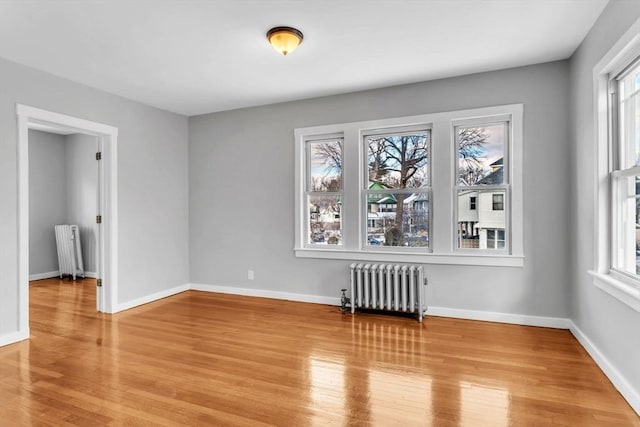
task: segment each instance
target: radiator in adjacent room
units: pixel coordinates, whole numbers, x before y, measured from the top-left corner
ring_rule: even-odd
[[[71,275],[75,281],[77,275],[84,276],[84,272],[82,254],[79,229],[78,225],[56,225],[55,229],[58,257],[60,279],[65,275]]]
[[[417,314],[418,319],[421,323],[426,309],[426,297],[424,287],[426,283],[423,266],[396,264],[375,264],[353,263],[350,267],[351,297],[351,309],[353,314],[357,308],[413,313]]]

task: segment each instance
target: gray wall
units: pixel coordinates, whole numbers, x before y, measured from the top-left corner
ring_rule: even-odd
[[[572,242],[571,249],[572,256],[571,317],[574,322],[629,383],[640,393],[640,314],[594,286],[592,278],[586,272],[594,267],[594,236],[595,222],[594,217],[595,195],[595,155],[596,145],[594,127],[593,82],[593,68],[606,53],[640,16],[640,1],[611,1],[570,61],[572,115],[571,120],[571,149],[575,154],[571,159],[571,180],[573,185],[570,198]]]
[[[569,246],[567,237],[569,184],[566,168],[570,161],[568,116],[568,61],[562,61],[526,67],[356,93],[197,116],[189,119],[190,147],[189,151],[191,279],[193,283],[212,284],[335,297],[347,283],[347,261],[303,259],[294,257],[294,128],[299,127],[518,103],[524,103],[524,198],[525,268],[436,265],[427,265],[429,305],[442,307],[555,317],[568,317]],[[255,269],[255,281],[247,281],[247,269]]]
[[[114,126],[119,129],[118,145],[119,235],[118,257],[119,265],[119,285],[118,302],[123,303],[182,285],[189,282],[188,209],[187,173],[188,121],[185,117],[153,108],[4,60],[0,60],[0,201],[0,336],[14,333],[18,330],[17,181],[17,137],[16,102]]]
[[[67,214],[65,224],[77,224],[80,229],[81,242],[84,268],[85,272],[96,273],[96,260],[97,226],[95,219],[97,212],[98,174],[98,167],[95,155],[97,148],[97,137],[79,134],[67,135],[65,144],[66,156]]]
[[[29,130],[29,184],[30,188],[29,197],[30,210],[29,227],[29,275],[54,272],[58,270],[58,264],[54,225],[65,223],[67,208],[66,203],[67,197],[66,174],[65,136],[31,130]]]

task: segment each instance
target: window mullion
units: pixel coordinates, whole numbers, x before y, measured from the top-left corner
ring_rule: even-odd
[[[357,128],[352,126],[347,126],[344,130],[344,146],[343,153],[344,165],[343,174],[344,178],[343,189],[343,202],[342,206],[343,220],[343,242],[345,250],[359,251],[361,247],[360,243],[361,229],[360,217],[361,205],[360,195],[361,173],[359,142],[359,132]]]
[[[431,209],[432,215],[431,236],[432,234],[431,246],[433,251],[439,253],[453,253],[455,228],[451,220],[454,216],[454,205],[450,189],[453,188],[455,182],[453,164],[455,157],[454,145],[451,130],[451,120],[442,120],[433,123],[432,134],[432,165],[431,174],[432,182]]]

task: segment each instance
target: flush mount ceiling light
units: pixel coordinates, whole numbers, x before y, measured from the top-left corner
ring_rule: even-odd
[[[274,27],[267,32],[267,38],[268,40],[275,50],[286,56],[288,54],[292,52],[299,46],[303,39],[303,33],[292,27],[281,26],[279,27]]]

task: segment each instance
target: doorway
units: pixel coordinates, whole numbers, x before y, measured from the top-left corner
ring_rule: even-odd
[[[118,312],[117,295],[117,179],[117,128],[99,123],[19,104],[16,108],[18,119],[18,246],[19,267],[18,271],[19,289],[19,318],[20,334],[28,338],[29,331],[29,176],[29,129],[51,129],[63,132],[83,135],[95,138],[98,156],[98,191],[96,215],[101,215],[100,222],[96,228],[96,276],[101,286],[96,286],[96,304],[98,312],[113,313]]]
[[[32,288],[34,281],[55,278],[66,279],[70,277],[73,283],[83,284],[91,281],[76,281],[85,278],[97,279],[99,238],[96,216],[99,210],[98,201],[99,174],[96,153],[100,150],[97,136],[75,133],[66,129],[38,123],[30,123],[28,136],[29,160],[29,277]],[[63,248],[58,245],[66,242]]]

